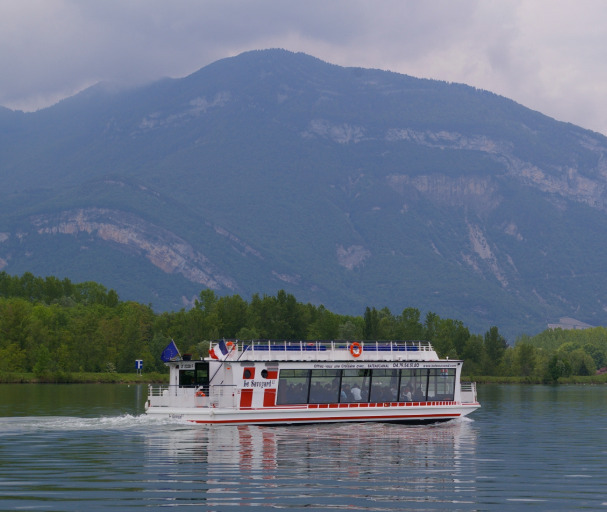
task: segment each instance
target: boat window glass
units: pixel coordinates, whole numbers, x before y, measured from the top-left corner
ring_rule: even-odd
[[[342,372],[342,376],[340,402],[368,402],[370,377],[371,373],[371,369],[344,369]]]
[[[179,387],[194,387],[196,384],[196,373],[194,369],[189,370],[179,370]]]
[[[209,385],[209,366],[208,362],[196,363],[196,369],[195,384],[198,386],[205,386],[205,387]]]
[[[398,370],[381,370],[373,369],[372,374],[370,400],[372,402],[389,402],[397,400],[398,380]]]
[[[304,370],[286,369],[280,371],[278,389],[277,404],[299,404],[307,402],[309,387],[309,370]]]
[[[410,400],[418,402],[426,400],[427,386],[427,369],[403,369],[401,372],[400,399],[402,401],[408,401]]]
[[[455,372],[455,368],[433,368],[429,370],[428,400],[434,401],[437,400],[454,400]]]
[[[310,390],[309,397],[309,403],[337,403],[339,400],[340,378],[340,370],[311,370]]]

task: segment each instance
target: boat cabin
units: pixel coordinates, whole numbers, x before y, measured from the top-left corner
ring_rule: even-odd
[[[147,405],[148,411],[162,412],[163,407],[171,409],[170,415],[191,417],[193,409],[215,410],[205,413],[213,415],[221,411],[283,411],[326,409],[400,408],[438,405],[442,406],[476,402],[476,388],[470,383],[460,385],[462,361],[438,358],[430,343],[421,341],[354,342],[324,341],[252,341],[246,342],[221,340],[211,345],[210,354],[205,360],[195,361],[179,358],[167,363],[170,367],[170,382],[168,387],[151,387]]]

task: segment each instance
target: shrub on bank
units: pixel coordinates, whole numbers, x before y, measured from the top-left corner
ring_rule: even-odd
[[[154,372],[140,375],[129,373],[115,373],[71,372],[58,372],[38,374],[30,373],[0,372],[0,383],[102,383],[133,384],[168,383],[168,375]]]

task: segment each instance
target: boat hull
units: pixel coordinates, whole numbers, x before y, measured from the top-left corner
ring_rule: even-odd
[[[203,424],[230,424],[275,425],[317,423],[372,422],[411,423],[432,423],[456,419],[467,415],[481,406],[477,404],[447,405],[426,405],[382,406],[351,408],[343,408],[326,406],[293,408],[272,408],[241,410],[214,408],[198,408],[152,407],[147,410],[148,415],[159,418],[180,420]]]

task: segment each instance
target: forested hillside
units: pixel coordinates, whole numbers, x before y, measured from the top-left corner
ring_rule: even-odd
[[[93,282],[73,284],[69,279],[43,278],[27,273],[21,276],[12,276],[0,271],[0,374],[30,372],[44,380],[69,380],[69,374],[77,372],[134,372],[135,359],[144,359],[144,371],[166,371],[159,355],[172,338],[183,353],[191,353],[195,358],[208,356],[208,341],[217,338],[264,339],[430,340],[441,357],[465,360],[466,375],[521,376],[533,381],[554,381],[564,376],[593,374],[607,362],[607,331],[601,328],[580,332],[548,331],[537,337],[521,339],[514,347],[509,347],[497,327],[491,327],[484,335],[474,334],[459,320],[441,318],[430,312],[422,319],[418,308],[410,307],[395,315],[388,308],[367,307],[361,316],[338,315],[321,306],[298,302],[294,296],[281,290],[275,296],[254,294],[249,301],[237,295],[218,297],[213,291],[203,290],[192,309],[156,314],[150,306],[130,301],[120,301],[115,291]]]

